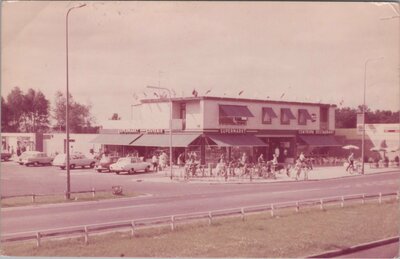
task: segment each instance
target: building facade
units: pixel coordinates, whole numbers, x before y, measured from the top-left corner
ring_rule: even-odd
[[[104,124],[99,135],[91,142],[102,144],[104,149],[110,152],[117,152],[123,155],[133,152],[138,152],[140,156],[149,157],[156,151],[163,150],[168,152],[169,142],[169,129],[170,111],[172,116],[172,130],[173,162],[180,153],[195,152],[200,159],[202,164],[216,162],[223,154],[228,159],[237,158],[245,152],[254,162],[260,154],[264,154],[265,159],[272,159],[272,154],[277,154],[280,162],[294,159],[301,150],[306,152],[320,148],[332,148],[341,146],[334,137],[335,129],[335,105],[326,104],[231,98],[213,97],[204,96],[200,97],[174,98],[170,99],[144,99],[138,104],[132,106],[132,118],[128,121],[110,121]]]

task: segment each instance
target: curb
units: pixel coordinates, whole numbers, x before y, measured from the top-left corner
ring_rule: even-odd
[[[331,258],[356,252],[364,250],[389,244],[394,243],[399,241],[399,236],[395,237],[393,237],[376,241],[371,242],[358,245],[342,249],[328,251],[321,254],[316,254],[309,256],[305,257],[308,258]]]

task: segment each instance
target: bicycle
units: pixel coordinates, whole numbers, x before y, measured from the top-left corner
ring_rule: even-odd
[[[349,166],[347,171],[351,174],[361,174],[360,166],[357,164],[359,163],[353,162],[354,163]]]

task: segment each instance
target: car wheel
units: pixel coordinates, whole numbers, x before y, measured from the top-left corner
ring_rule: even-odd
[[[60,169],[65,170],[66,167],[65,166],[61,166]]]
[[[95,164],[93,161],[90,165],[90,168],[94,168]]]
[[[75,167],[74,163],[73,165],[72,163],[70,166],[70,169],[74,169]]]

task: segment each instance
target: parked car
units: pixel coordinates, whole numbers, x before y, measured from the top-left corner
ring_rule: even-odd
[[[22,153],[18,159],[18,163],[21,165],[27,165],[25,166],[34,165],[36,166],[41,165],[51,165],[53,158],[48,156],[47,155],[46,153],[37,151],[26,151]]]
[[[115,163],[110,165],[110,171],[119,174],[122,172],[127,172],[128,174],[132,174],[138,171],[142,171],[146,172],[150,171],[151,165],[151,163],[142,161],[140,158],[136,157],[123,157],[125,158],[121,158]]]
[[[12,156],[12,154],[7,152],[3,152],[2,150],[1,155],[1,160],[6,161],[10,160],[10,159]]]
[[[103,156],[97,163],[96,161],[95,170],[98,172],[106,171],[110,171],[110,165],[117,162],[120,157],[116,156]]]
[[[73,169],[77,167],[81,167],[83,168],[87,167],[94,168],[96,161],[95,159],[88,158],[84,155],[81,153],[70,154],[70,169]],[[66,154],[59,154],[54,158],[53,162],[53,166],[58,166],[62,169],[66,169]]]

